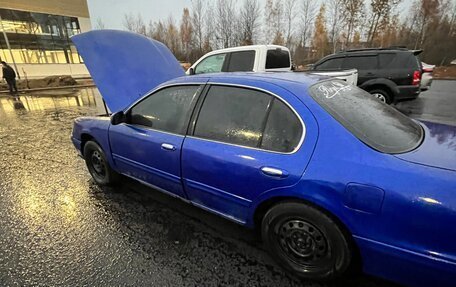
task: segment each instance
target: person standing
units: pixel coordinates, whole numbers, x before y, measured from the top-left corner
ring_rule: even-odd
[[[13,68],[3,61],[1,61],[2,67],[3,77],[6,81],[9,87],[9,90],[12,95],[13,93],[13,89],[15,93],[17,93],[16,78],[16,74]]]

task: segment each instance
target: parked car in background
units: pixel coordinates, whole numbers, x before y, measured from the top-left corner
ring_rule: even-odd
[[[190,75],[223,72],[288,72],[293,70],[293,66],[289,49],[283,46],[273,45],[250,45],[217,50],[208,53],[204,55],[198,60],[187,70],[186,74]],[[356,69],[339,70],[335,71],[313,72],[316,74],[337,78],[345,81],[356,86],[358,78],[358,73]]]
[[[393,108],[380,102],[361,89],[340,80],[303,73],[225,73],[186,76],[171,52],[159,42],[134,33],[110,30],[95,30],[72,37],[107,105],[115,113],[110,117],[82,117],[75,120],[72,136],[73,143],[96,183],[100,185],[114,184],[122,174],[196,206],[250,228],[257,228],[270,254],[284,269],[305,279],[333,279],[345,273],[359,255],[364,272],[411,286],[426,286],[453,287],[456,280],[456,230],[453,225],[456,220],[456,170],[456,127],[414,121]],[[118,61],[123,63],[122,69],[117,69]]]
[[[358,49],[343,51],[324,57],[313,66],[313,70],[320,71],[357,68],[358,72],[358,86],[371,94],[383,102],[388,104],[404,100],[417,98],[421,90],[420,87],[422,72],[421,63],[417,56],[423,51],[419,50],[410,50],[403,48],[375,48],[371,49]]]
[[[433,71],[435,67],[435,65],[430,65],[423,62],[422,63],[422,69],[423,73],[422,74],[421,83],[420,87],[422,91],[428,90],[430,88],[433,78]]]

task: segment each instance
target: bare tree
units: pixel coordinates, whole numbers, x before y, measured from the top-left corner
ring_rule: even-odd
[[[165,44],[166,46],[167,29],[166,25],[163,21],[159,20],[158,22],[152,23],[152,21],[149,22],[148,36],[156,40]]]
[[[316,18],[315,23],[314,35],[312,39],[312,47],[316,52],[314,56],[318,58],[320,58],[326,55],[328,51],[328,38],[327,34],[325,14],[326,14],[325,7],[325,3],[320,6],[319,12]]]
[[[425,39],[426,35],[427,26],[438,14],[440,6],[439,0],[421,0],[418,4],[419,9],[416,11],[418,12],[417,17],[420,29],[417,37],[415,43],[415,49],[422,45]]]
[[[190,56],[192,42],[193,32],[192,22],[188,8],[184,8],[180,26],[180,31],[181,42],[183,50],[183,52],[186,58],[186,61],[188,61]]]
[[[260,25],[260,19],[261,15],[260,6],[258,0],[244,0],[243,6],[240,15],[240,28],[242,32],[242,40],[241,40],[244,45],[252,45],[254,42],[254,38]]]
[[[198,49],[200,53],[201,53],[203,46],[204,41],[205,21],[204,22],[205,16],[205,12],[206,12],[204,8],[205,2],[202,0],[193,0],[192,3],[192,18],[191,16],[193,30],[194,32],[194,37],[195,45]]]
[[[124,26],[127,30],[147,36],[147,29],[141,15],[139,13],[136,17],[132,14],[125,14],[123,24]]]
[[[176,57],[180,57],[179,33],[178,27],[175,24],[174,20],[172,16],[169,16],[167,20],[166,26],[165,43],[167,47],[171,50]]]
[[[206,9],[207,13],[205,15],[204,20],[205,26],[205,30],[204,28],[205,34],[203,44],[203,50],[204,52],[208,52],[212,50],[213,48],[217,47],[217,43],[216,26],[215,24],[216,20],[216,16],[213,12],[215,9],[214,2],[208,2],[207,5]],[[211,11],[211,13],[207,12]]]
[[[282,23],[283,25],[283,7],[282,0],[267,0],[265,7],[265,23],[267,28],[266,32],[267,42],[271,41],[276,44],[283,44],[284,41],[283,36]]]
[[[311,36],[312,32],[313,21],[314,21],[317,10],[316,2],[311,0],[302,0],[299,14],[301,15],[300,22],[300,41],[303,48],[305,48]]]
[[[382,26],[379,24],[387,24],[390,16],[391,10],[396,6],[397,6],[400,0],[372,0],[370,4],[371,10],[371,16],[369,22],[370,22],[369,29],[367,35],[367,41],[371,47],[375,37],[376,37],[378,28]]]
[[[129,31],[134,31],[136,27],[135,20],[135,16],[134,18],[133,14],[129,13],[130,14],[124,14],[123,26]]]
[[[355,29],[359,23],[361,19],[362,14],[364,7],[364,0],[343,0],[342,11],[345,22],[346,28],[346,37],[344,45],[346,48],[350,42]]]
[[[340,37],[340,34],[342,30],[342,27],[343,15],[341,11],[342,7],[342,1],[344,0],[330,0],[328,4],[329,26],[329,41],[330,43],[332,48],[332,52],[335,53],[336,52]]]
[[[97,18],[95,26],[95,29],[105,29],[105,25],[101,18]]]
[[[220,47],[227,48],[233,45],[235,45],[234,40],[235,29],[237,18],[234,0],[217,0],[216,5],[216,16],[215,20],[216,30],[216,36],[217,42],[221,44]]]
[[[293,38],[295,31],[295,20],[298,14],[298,11],[297,6],[299,5],[297,1],[293,0],[284,0],[284,10],[285,32],[285,39],[287,47],[291,49],[293,43]]]

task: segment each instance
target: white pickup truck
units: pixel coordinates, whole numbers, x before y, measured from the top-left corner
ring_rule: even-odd
[[[185,72],[190,75],[206,73],[247,71],[260,72],[292,71],[293,68],[289,49],[283,46],[273,45],[253,45],[249,46],[243,46],[217,50],[207,53],[198,60]],[[357,85],[358,73],[356,69],[349,70],[316,72],[311,70],[307,73],[329,76],[344,80],[353,85]]]

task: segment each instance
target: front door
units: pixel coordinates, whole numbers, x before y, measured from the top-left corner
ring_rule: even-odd
[[[198,84],[193,86],[175,86],[162,89],[146,97],[126,112],[126,123],[111,126],[109,132],[111,150],[115,165],[120,172],[179,196],[185,197],[181,182],[181,150],[187,128],[190,115],[201,88]]]
[[[262,193],[273,189],[292,185],[298,181],[304,171],[311,154],[311,148],[301,147],[305,134],[305,129],[302,122],[295,112],[282,100],[263,91],[231,86],[213,85],[209,89],[198,116],[194,129],[184,142],[182,164],[184,185],[189,199],[195,204],[223,215],[241,223],[245,223],[251,202]],[[295,104],[304,105],[289,93]]]

